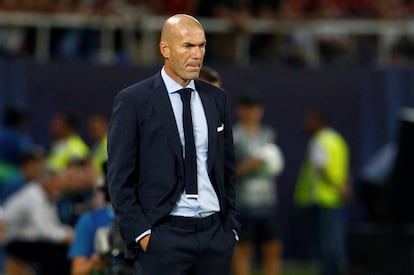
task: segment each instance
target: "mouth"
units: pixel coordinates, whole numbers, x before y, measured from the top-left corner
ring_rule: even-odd
[[[188,64],[187,67],[191,70],[199,70],[200,68],[200,64]]]

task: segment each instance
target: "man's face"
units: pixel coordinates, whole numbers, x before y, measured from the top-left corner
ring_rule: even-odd
[[[50,200],[54,201],[58,200],[60,196],[62,193],[62,178],[58,176],[54,176],[44,181],[43,184],[45,189],[48,194]]]
[[[25,176],[26,180],[30,181],[34,179],[39,175],[41,171],[44,167],[45,163],[44,159],[33,159],[28,161],[23,165],[22,170]]]
[[[261,122],[263,115],[263,107],[259,105],[253,105],[251,106],[238,106],[237,110],[237,114],[239,119],[241,122],[257,124]]]
[[[201,27],[194,25],[188,25],[181,28],[177,28],[172,35],[168,42],[161,42],[160,45],[161,51],[165,59],[165,69],[168,75],[181,85],[186,86],[190,80],[198,78],[205,54],[206,41],[204,32]]]
[[[62,119],[58,116],[57,116],[53,118],[50,125],[50,130],[53,137],[53,138],[58,139],[62,138],[63,137],[67,127],[63,119]]]
[[[309,113],[305,115],[304,122],[304,127],[307,132],[312,135],[313,134],[317,131],[320,126],[320,124],[319,120],[316,115],[313,114],[313,113]]]
[[[103,138],[106,133],[107,128],[106,121],[104,121],[104,119],[98,116],[90,116],[87,123],[88,129],[88,133],[91,138],[95,141],[99,141],[102,137]]]

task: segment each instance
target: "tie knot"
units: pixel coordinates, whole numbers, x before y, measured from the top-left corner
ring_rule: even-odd
[[[181,89],[177,91],[180,95],[183,101],[190,101],[191,97],[191,94],[193,90],[192,88],[185,88]]]

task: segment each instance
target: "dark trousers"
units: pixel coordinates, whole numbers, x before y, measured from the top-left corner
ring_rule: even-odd
[[[147,251],[146,252],[140,251],[135,262],[135,275],[153,275],[157,274],[176,275],[229,275],[234,245],[235,245],[235,235],[231,229],[225,229],[218,215],[217,214],[204,218],[196,218],[170,217],[165,221],[153,228]]]
[[[35,241],[31,242],[27,241],[12,241],[7,245],[6,249],[8,256],[15,257],[31,265],[39,275],[66,275],[70,274],[70,262],[67,257],[68,246],[64,244],[48,242],[46,241]]]
[[[334,275],[343,274],[345,268],[346,268],[345,233],[346,235],[343,213],[338,209],[315,207],[313,209],[317,224],[317,230],[319,245],[321,256],[321,275]]]

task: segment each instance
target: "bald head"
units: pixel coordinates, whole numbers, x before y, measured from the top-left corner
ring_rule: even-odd
[[[184,87],[193,79],[198,78],[205,53],[205,49],[206,41],[203,27],[197,19],[189,15],[183,14],[177,14],[167,19],[164,24],[161,33],[160,50],[165,62],[165,70],[168,75],[178,83]]]
[[[179,34],[180,30],[187,28],[199,28],[202,30],[204,29],[198,20],[192,16],[185,14],[178,14],[170,17],[164,22],[161,33],[161,41],[169,42],[172,39],[174,39],[174,36]]]

